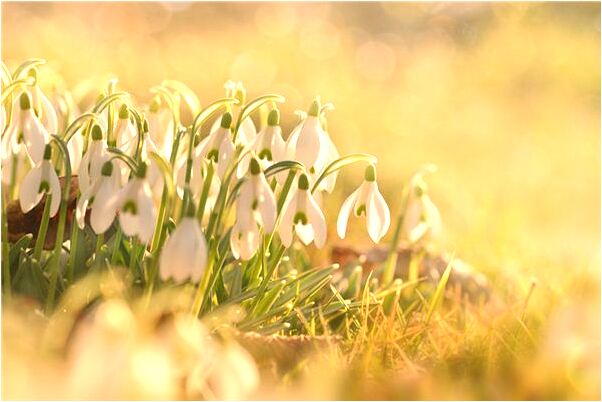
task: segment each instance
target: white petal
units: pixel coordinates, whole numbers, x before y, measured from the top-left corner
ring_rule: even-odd
[[[277,212],[277,206],[275,197],[263,173],[261,173],[259,178],[260,194],[261,199],[262,197],[262,202],[259,203],[259,212],[261,215],[263,225],[265,233],[271,233],[273,230],[276,222]]]
[[[140,191],[138,199],[138,235],[139,239],[144,243],[149,242],[152,238],[156,222],[156,214],[152,198],[152,194],[147,183],[144,183]]]
[[[239,128],[238,137],[243,144],[244,145],[250,144],[254,139],[257,133],[255,125],[250,117],[246,117],[242,122]]]
[[[294,226],[295,231],[300,239],[304,245],[308,245],[313,241],[315,237],[315,233],[314,229],[311,224],[303,225],[299,223]]]
[[[371,182],[370,186],[368,198],[366,205],[366,209],[368,232],[372,240],[376,243],[387,233],[390,225],[390,211],[384,199],[378,189],[376,182]]]
[[[321,129],[318,118],[314,116],[308,116],[304,122],[296,145],[295,154],[297,160],[304,164],[308,168],[314,165],[320,153],[321,143],[320,133]]]
[[[346,231],[349,217],[354,207],[358,195],[360,191],[360,188],[358,188],[345,200],[341,207],[337,220],[337,233],[340,238],[344,239],[346,235]]]
[[[42,163],[48,163],[48,172],[47,179],[49,183],[50,191],[52,195],[50,210],[50,215],[51,217],[55,216],[58,211],[60,205],[61,199],[61,189],[59,180],[57,175],[53,167],[51,166],[49,161],[43,161]]]
[[[288,199],[285,203],[283,208],[284,214],[281,221],[280,225],[278,229],[278,233],[283,245],[288,248],[292,244],[293,226],[293,220],[296,212],[297,200],[296,190]]]
[[[94,202],[91,209],[90,220],[90,224],[95,233],[100,234],[105,232],[112,224],[115,218],[117,208],[117,204],[121,197],[121,192],[116,192],[117,188],[111,183],[111,179],[102,182],[97,193],[96,193]],[[116,176],[116,171],[113,176]]]
[[[49,137],[48,133],[37,117],[31,113],[27,118],[25,126],[23,129],[23,134],[28,152],[35,164],[43,160],[44,149]]]
[[[226,171],[230,164],[233,155],[235,150],[234,146],[230,138],[225,138],[222,142],[219,149],[218,174],[220,178],[224,178]]]
[[[39,189],[41,182],[42,175],[41,166],[38,165],[28,172],[20,185],[19,198],[20,205],[23,212],[26,213],[35,207],[39,203],[42,198],[43,194],[39,193]]]
[[[278,126],[273,128],[274,130],[271,147],[273,161],[276,162],[284,160],[286,157],[286,145],[282,137],[281,128]]]
[[[47,96],[43,93],[39,87],[36,87],[38,94],[39,99],[41,103],[42,109],[42,116],[43,122],[46,128],[50,133],[54,134],[58,134],[58,123],[57,114],[51,102]]]
[[[321,248],[325,243],[327,235],[327,228],[324,216],[318,205],[314,199],[307,190],[307,202],[306,206],[309,223],[313,226],[314,234],[314,240],[316,247]]]
[[[235,224],[232,229],[231,233],[230,234],[230,241],[231,251],[235,259],[239,259],[240,257],[240,249],[239,245],[240,241],[239,237],[241,236],[240,232],[237,225]]]

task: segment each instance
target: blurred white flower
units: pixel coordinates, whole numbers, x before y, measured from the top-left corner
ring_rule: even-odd
[[[249,398],[258,389],[260,377],[257,366],[251,355],[243,348],[235,343],[231,342],[223,346],[213,362],[207,381],[214,396],[220,400],[240,400]]]
[[[181,283],[189,279],[195,283],[199,282],[207,263],[207,248],[205,239],[198,222],[194,215],[194,210],[193,213],[184,217],[170,236],[164,246],[160,256],[160,276],[163,281],[173,278],[176,283]]]
[[[230,129],[232,122],[232,116],[230,113],[226,112],[222,117],[220,126],[209,134],[209,136],[202,140],[199,146],[199,151],[202,156],[217,163],[217,172],[220,178],[223,178],[233,158],[235,151],[235,146],[232,139],[232,135]]]
[[[277,216],[276,201],[271,189],[261,169],[258,160],[254,158],[251,161],[249,170],[250,176],[241,187],[237,202],[237,217],[230,236],[230,243],[232,252],[234,257],[244,260],[249,260],[256,253],[259,246],[260,235],[259,228],[262,227],[265,233],[271,233],[274,228]]]
[[[78,226],[83,229],[85,225],[85,217],[89,204],[91,209],[90,218],[90,224],[93,230],[98,234],[104,233],[109,228],[113,221],[116,213],[115,206],[108,203],[109,198],[118,192],[120,183],[119,174],[114,165],[114,161],[107,161],[102,165],[101,175],[86,191],[82,192],[78,200],[76,208],[76,218]]]
[[[19,196],[19,200],[22,211],[26,213],[35,207],[41,200],[44,194],[51,194],[52,198],[49,211],[52,218],[58,211],[61,198],[61,190],[58,177],[50,161],[52,154],[50,145],[46,145],[44,151],[43,159],[37,163],[35,167],[26,174],[20,187]]]
[[[30,96],[24,91],[18,99],[18,108],[16,101],[13,107],[14,116],[2,140],[2,149],[3,155],[8,155],[11,150],[14,154],[19,147],[19,143],[24,142],[28,153],[34,163],[39,163],[43,158],[45,145],[50,141],[50,136],[47,130],[36,115],[32,107]]]
[[[156,97],[153,101],[150,106],[148,115],[147,116],[149,128],[149,134],[156,145],[164,157],[168,160],[170,159],[173,143],[174,125],[172,113],[168,107],[163,107],[160,101],[160,98]]]
[[[390,226],[390,211],[378,188],[376,181],[376,173],[374,165],[370,165],[366,169],[364,182],[346,199],[341,208],[337,221],[337,233],[342,240],[346,234],[347,224],[352,211],[357,216],[365,215],[369,235],[374,242],[378,243],[387,232]]]
[[[240,102],[232,106],[231,116],[233,117],[233,121],[236,122],[239,115],[246,102],[246,91],[241,82],[228,81],[225,85],[226,93],[226,98],[235,98]],[[252,143],[257,134],[257,130],[250,116],[247,116],[241,123],[238,131],[237,140],[237,144],[248,145]],[[211,133],[219,127],[223,114],[214,122],[211,128]]]
[[[309,190],[309,181],[306,175],[303,174],[299,177],[297,189],[292,192],[287,201],[283,209],[284,213],[278,232],[284,246],[288,247],[292,244],[293,232],[297,234],[300,239],[305,245],[309,245],[313,241],[319,249],[325,244],[327,229],[324,215]]]
[[[119,211],[119,221],[122,231],[128,236],[137,236],[141,242],[146,243],[150,241],[156,224],[156,211],[153,202],[152,193],[147,178],[148,163],[142,161],[135,176],[130,180],[120,192],[109,199],[105,208],[110,211],[114,208]]]
[[[314,179],[330,163],[339,158],[339,153],[327,132],[324,128],[325,120],[322,114],[323,111],[318,98],[312,104],[307,114],[297,126],[293,130],[286,143],[286,150],[288,159],[296,160],[304,164]],[[337,172],[327,177],[320,185],[318,190],[323,191],[332,192],[336,182]]]
[[[131,120],[129,111],[127,105],[123,104],[120,108],[119,113],[119,117],[113,133],[118,148],[128,155],[133,157],[138,147],[138,138],[136,126]]]
[[[91,130],[91,139],[87,150],[82,158],[79,169],[78,181],[81,194],[82,193],[86,192],[99,177],[100,177],[103,164],[111,157],[106,149],[106,143],[103,139],[102,130],[99,124],[95,124]]]
[[[402,230],[403,237],[411,243],[426,242],[433,240],[438,237],[441,231],[441,217],[438,209],[432,201],[427,193],[426,183],[421,180],[411,187],[405,212],[403,221]]]

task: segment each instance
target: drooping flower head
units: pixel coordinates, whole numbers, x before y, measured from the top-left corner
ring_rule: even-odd
[[[402,229],[402,237],[412,243],[421,243],[431,241],[438,237],[441,231],[441,217],[438,209],[428,194],[428,186],[424,179],[424,173],[433,172],[437,169],[432,165],[427,165],[412,176],[410,183],[406,207]]]
[[[161,253],[159,264],[160,268],[160,276],[163,281],[173,278],[176,283],[181,283],[189,279],[195,283],[199,282],[207,264],[207,248],[206,241],[194,213],[195,210],[191,203],[188,212],[175,229],[168,239]]]
[[[235,258],[240,258],[243,260],[248,260],[254,256],[258,249],[260,237],[260,227],[266,233],[271,233],[275,225],[277,213],[275,197],[262,171],[259,162],[254,157],[251,161],[249,171],[251,176],[244,183],[241,188],[237,203],[237,213],[236,222],[232,230],[230,237],[231,250]]]
[[[369,235],[374,242],[378,243],[387,232],[390,226],[390,211],[378,188],[376,181],[376,171],[374,165],[370,165],[366,168],[364,182],[346,199],[341,208],[337,221],[337,233],[342,240],[345,236],[348,222],[351,212],[356,216],[365,216]]]
[[[284,207],[284,214],[278,230],[282,243],[285,247],[289,247],[292,243],[294,233],[296,233],[300,240],[307,246],[312,242],[320,249],[325,243],[327,231],[325,218],[316,201],[309,190],[309,181],[307,175],[303,174],[299,177],[297,188],[288,199]]]
[[[91,209],[90,218],[90,224],[95,233],[100,234],[105,232],[111,225],[115,219],[116,211],[116,207],[115,203],[110,202],[111,197],[118,193],[120,184],[119,172],[114,165],[114,161],[108,160],[102,165],[101,174],[87,190],[82,193],[78,200],[76,211],[76,219],[79,227],[83,229],[85,225],[85,218],[88,207]]]
[[[45,146],[43,158],[32,170],[30,170],[24,178],[19,191],[19,200],[22,211],[26,213],[33,209],[41,200],[44,194],[50,194],[52,197],[49,212],[51,217],[57,213],[60,204],[61,196],[61,190],[58,177],[51,163],[52,151],[50,144]]]

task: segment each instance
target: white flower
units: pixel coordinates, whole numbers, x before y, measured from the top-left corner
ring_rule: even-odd
[[[246,91],[241,82],[228,81],[225,85],[226,93],[226,98],[235,98],[240,102],[232,106],[232,111],[231,115],[234,117],[234,121],[236,122],[240,112],[241,113],[246,101]],[[247,145],[252,143],[256,135],[257,131],[255,126],[250,116],[248,116],[241,122],[237,136],[237,144]],[[211,133],[219,127],[223,114],[212,124]]]
[[[150,106],[148,116],[149,134],[156,145],[166,159],[170,160],[173,142],[174,126],[172,114],[168,107],[162,107],[159,98],[153,100]]]
[[[28,153],[34,163],[38,163],[43,160],[45,145],[49,142],[50,136],[47,130],[36,115],[31,105],[31,99],[27,93],[23,92],[19,98],[19,108],[16,107],[16,101],[13,107],[15,115],[3,139],[3,147],[2,151],[6,156],[8,149],[16,150],[20,142],[24,143]]]
[[[209,163],[213,164],[213,160],[208,162],[202,155],[200,146],[193,151],[191,175],[189,185],[190,190],[194,199],[198,200],[205,182],[207,171],[209,167]],[[177,162],[175,169],[177,173],[176,182],[176,188],[179,196],[183,198],[186,182],[186,173],[188,161],[186,157],[181,157]],[[220,189],[220,178],[214,173],[211,180],[207,202],[207,206],[211,209]]]
[[[279,111],[275,109],[270,111],[267,121],[268,124],[258,133],[250,147],[251,150],[254,151],[258,158],[262,169],[266,169],[275,163],[286,159],[286,144],[282,137],[282,131],[279,125]],[[248,171],[249,163],[251,159],[251,154],[247,153],[241,160],[237,167],[237,177],[240,178]],[[281,179],[286,176],[280,174],[277,178]]]
[[[35,85],[31,92],[33,104],[38,113],[39,119],[48,132],[52,134],[58,134],[58,119],[56,111],[51,101],[44,93],[38,85]],[[29,71],[35,71],[34,69]]]
[[[369,235],[374,242],[378,243],[387,232],[390,225],[390,211],[384,199],[380,193],[376,181],[375,166],[371,165],[366,168],[365,179],[358,189],[353,192],[345,201],[342,206],[337,221],[337,233],[342,240],[346,234],[347,225],[352,209],[355,216],[365,215]]]
[[[292,244],[293,232],[295,232],[304,244],[308,245],[313,241],[318,248],[321,248],[325,243],[327,231],[325,219],[323,214],[314,198],[309,191],[309,182],[306,175],[302,174],[299,178],[298,183],[298,189],[294,191],[288,199],[284,207],[284,213],[281,224],[278,230],[282,243],[286,248]]]
[[[127,105],[123,104],[120,109],[119,116],[114,132],[114,137],[116,140],[116,144],[118,148],[128,155],[133,157],[134,156],[138,146],[138,139],[136,127],[130,118],[130,114]]]
[[[111,157],[106,149],[106,144],[103,140],[102,131],[101,127],[96,123],[91,130],[91,139],[86,152],[82,158],[79,169],[78,181],[81,194],[82,193],[86,192],[101,175],[101,171],[103,164]]]
[[[148,166],[142,161],[136,174],[117,195],[107,201],[106,209],[111,210],[114,208],[119,211],[119,221],[122,231],[128,236],[132,236],[137,235],[141,242],[146,243],[150,241],[152,237],[156,222],[156,212],[153,201],[152,194],[149,184],[146,178]]]
[[[309,170],[313,179],[316,179],[319,173],[330,163],[339,158],[339,153],[323,125],[325,121],[321,113],[320,104],[317,98],[312,104],[308,113],[298,125],[293,130],[286,143],[287,158],[302,162]],[[323,191],[332,192],[333,191],[338,173],[330,174],[324,181],[322,181],[318,190]]]
[[[116,212],[114,203],[110,204],[109,199],[117,193],[119,189],[119,174],[114,165],[113,161],[106,161],[102,168],[101,175],[86,191],[82,193],[78,200],[76,208],[76,218],[78,226],[83,229],[85,225],[85,218],[88,205],[91,205],[90,223],[92,228],[97,234],[104,233],[111,225],[114,219]]]
[[[210,133],[208,137],[202,140],[199,146],[199,151],[202,156],[217,163],[217,172],[220,178],[223,178],[233,158],[235,151],[235,146],[232,139],[230,128],[232,121],[232,115],[229,113],[225,113],[222,118],[220,127]]]
[[[49,211],[52,218],[57,212],[60,204],[61,194],[61,190],[58,177],[50,161],[51,157],[51,146],[46,144],[45,148],[43,158],[24,178],[19,191],[19,200],[22,211],[26,213],[33,209],[41,200],[44,194],[51,194],[52,198]]]
[[[253,257],[258,250],[260,237],[259,228],[263,226],[264,232],[269,233],[273,231],[275,225],[277,213],[275,197],[264,175],[261,171],[259,163],[256,159],[251,159],[250,168],[251,177],[241,186],[240,193],[237,202],[237,217],[230,236],[230,243],[232,252],[235,258],[240,258],[243,260],[248,260]]]
[[[161,253],[160,260],[160,276],[163,281],[173,278],[176,283],[180,283],[190,279],[195,283],[199,282],[207,263],[207,249],[206,242],[197,219],[193,216],[185,216],[178,225],[165,244]]]
[[[434,239],[441,233],[441,217],[438,209],[427,194],[427,190],[426,183],[421,180],[413,181],[408,196],[408,200],[402,227],[402,231],[403,237],[411,243],[424,242]]]

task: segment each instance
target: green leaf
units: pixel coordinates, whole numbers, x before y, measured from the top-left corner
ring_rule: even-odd
[[[164,80],[162,83],[163,86],[173,90],[182,96],[184,100],[190,109],[192,113],[192,115],[196,115],[200,111],[201,107],[199,99],[196,95],[188,86],[181,82],[176,80]]]
[[[46,64],[46,60],[38,58],[33,58],[27,60],[20,65],[16,68],[13,74],[13,80],[14,80],[18,79],[23,72],[27,72],[30,68],[40,65]]]
[[[92,111],[98,114],[102,112],[108,105],[116,101],[130,96],[131,95],[126,92],[117,92],[107,96],[98,102],[95,106]]]
[[[22,87],[27,86],[33,85],[33,78],[29,77],[22,79],[15,81],[14,81],[5,88],[2,91],[2,95],[0,99],[0,103],[4,103],[12,93],[16,91]]]
[[[165,183],[168,192],[167,199],[172,199],[175,192],[175,187],[172,170],[169,164],[162,156],[152,150],[149,154],[149,158],[157,164],[163,175]]]
[[[377,164],[377,158],[372,155],[368,154],[360,153],[355,154],[351,154],[340,158],[334,161],[325,168],[320,175],[314,184],[311,190],[312,193],[316,191],[322,181],[329,175],[334,173],[351,164],[358,162],[364,162],[368,164]]]
[[[245,105],[242,111],[239,116],[236,129],[240,126],[241,122],[253,112],[263,105],[269,102],[276,102],[281,103],[285,102],[285,98],[283,96],[276,94],[268,94],[256,98],[251,101]]]
[[[192,135],[196,134],[196,133],[200,128],[212,115],[223,107],[233,103],[237,105],[238,100],[231,98],[224,98],[216,101],[212,103],[199,112],[195,117],[193,122],[192,129]]]
[[[304,165],[297,161],[289,160],[278,162],[267,168],[264,172],[266,179],[281,172],[289,170],[293,170],[303,172],[305,172],[305,168]]]
[[[452,255],[444,272],[431,299],[426,319],[426,323],[428,324],[433,314],[436,310],[442,301],[446,285],[448,281],[449,277],[451,273],[454,256]]]

